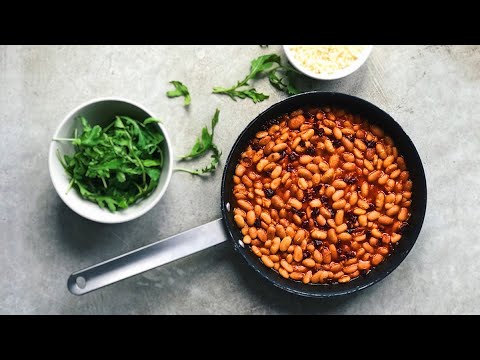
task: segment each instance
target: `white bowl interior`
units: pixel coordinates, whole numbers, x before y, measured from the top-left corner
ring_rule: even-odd
[[[310,77],[319,80],[334,80],[342,78],[352,73],[362,66],[365,62],[369,56],[373,48],[373,45],[367,45],[366,47],[357,60],[354,61],[351,65],[332,74],[319,74],[311,71],[302,66],[300,62],[296,60],[290,48],[293,45],[283,45],[284,51],[289,61],[297,70]]]
[[[163,126],[159,123],[158,125],[165,139],[161,145],[164,157],[164,164],[157,187],[148,197],[128,207],[113,213],[106,209],[102,209],[97,204],[82,198],[74,188],[67,192],[69,186],[70,178],[62,166],[57,156],[57,148],[61,156],[74,153],[74,148],[71,143],[64,141],[51,141],[49,156],[49,165],[50,175],[55,189],[66,205],[78,214],[93,221],[104,223],[119,223],[132,220],[144,214],[156,205],[166,190],[172,174],[173,164],[173,157],[171,144],[168,136]],[[119,99],[102,99],[92,101],[79,107],[71,112],[58,127],[53,138],[72,138],[76,128],[81,135],[82,127],[78,117],[83,116],[93,125],[98,124],[104,126],[108,125],[117,116],[128,116],[134,119],[141,120],[150,117],[156,117],[151,113],[140,106],[130,101]]]

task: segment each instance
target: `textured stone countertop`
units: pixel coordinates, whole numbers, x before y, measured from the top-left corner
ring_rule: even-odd
[[[174,234],[219,218],[221,170],[208,180],[176,172],[164,197],[154,209],[139,219],[120,225],[103,225],[86,220],[71,211],[58,197],[49,178],[47,156],[50,139],[58,123],[72,108],[94,97],[117,96],[132,99],[153,110],[164,122],[173,140],[174,151],[178,155],[188,151],[203,125],[209,123],[216,107],[222,110],[215,136],[225,158],[238,134],[256,115],[285,96],[271,87],[266,79],[256,82],[256,88],[272,96],[258,105],[246,100],[234,102],[227,97],[210,94],[213,86],[227,86],[244,77],[253,58],[273,51],[281,53],[280,45],[262,49],[257,45],[244,46],[0,46],[0,175],[0,314],[290,314],[294,313],[337,314],[401,314],[480,313],[480,243],[476,234],[480,209],[480,128],[477,123],[480,112],[480,46],[376,46],[366,64],[357,72],[343,80],[327,82],[305,80],[303,89],[335,90],[362,97],[389,112],[403,127],[415,143],[424,163],[428,186],[428,205],[424,226],[414,248],[402,264],[387,278],[378,284],[352,296],[330,300],[303,299],[282,292],[252,274],[234,253],[228,242],[81,297],[75,297],[66,290],[66,279],[71,272]],[[189,86],[193,100],[189,110],[184,109],[181,99],[166,99],[169,80],[181,80]]]

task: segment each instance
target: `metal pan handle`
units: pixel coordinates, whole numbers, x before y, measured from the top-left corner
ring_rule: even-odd
[[[68,279],[67,286],[71,293],[77,295],[82,295],[113,283],[144,272],[184,257],[226,241],[228,237],[225,231],[221,219],[216,220],[135,250],[79,271],[72,273]]]

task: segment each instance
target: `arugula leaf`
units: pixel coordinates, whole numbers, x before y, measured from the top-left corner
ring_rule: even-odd
[[[153,123],[161,123],[161,121],[157,119],[153,118],[149,117],[151,118],[148,118],[143,121],[143,125],[147,125]]]
[[[159,180],[161,173],[159,169],[151,168],[147,168],[146,171],[148,175],[152,180],[157,181]]]
[[[289,95],[294,95],[300,93],[293,84],[294,79],[293,78],[295,74],[301,74],[295,69],[289,65],[283,65],[285,66],[280,66],[276,68],[269,72],[269,80],[272,86],[273,86],[279,90],[286,92]]]
[[[161,161],[152,159],[146,159],[148,160],[143,160],[143,163],[144,167],[152,167],[161,166]]]
[[[258,77],[261,75],[266,73],[276,66],[281,66],[281,59],[279,55],[275,54],[270,54],[268,55],[263,55],[253,60],[250,67],[250,72],[242,81],[238,81],[237,84],[229,88],[217,87],[213,87],[213,93],[227,95],[231,98],[236,101],[236,98],[244,99],[249,98],[255,103],[261,102],[270,96],[256,91],[255,88],[249,87],[249,81]]]
[[[80,118],[83,130],[79,138],[75,132],[73,139],[53,139],[57,141],[71,141],[75,148],[75,154],[71,156],[65,155],[62,159],[58,151],[57,154],[62,165],[71,178],[69,190],[73,186],[83,198],[96,203],[103,208],[107,208],[112,212],[125,208],[146,197],[155,189],[158,184],[163,166],[163,153],[160,145],[165,140],[153,123],[158,121],[150,118],[141,122],[125,116],[117,116],[107,127],[103,128],[98,125],[92,127],[84,117]]]
[[[184,84],[179,81],[171,81],[170,83],[174,85],[175,89],[175,90],[168,91],[166,94],[169,98],[179,97],[180,96],[184,96],[184,105],[186,106],[190,104],[191,102],[191,97],[188,89]]]
[[[221,112],[217,108],[211,122],[212,132],[210,135],[207,127],[202,128],[201,137],[197,138],[195,143],[190,153],[185,155],[180,158],[182,160],[189,160],[194,159],[199,157],[208,151],[212,149],[213,143],[214,131],[215,127],[218,123],[219,119],[219,113]]]
[[[219,109],[216,109],[215,113],[211,121],[211,126],[212,130],[210,134],[207,127],[202,128],[202,132],[200,137],[196,139],[196,141],[189,154],[185,155],[180,158],[180,161],[191,160],[199,157],[205,154],[210,151],[212,152],[211,159],[211,163],[207,166],[201,169],[197,169],[193,170],[182,168],[176,168],[175,170],[189,173],[194,175],[198,175],[200,176],[207,173],[211,173],[215,172],[220,160],[222,153],[218,148],[213,142],[214,130],[219,120]]]
[[[252,61],[250,70],[250,74],[247,76],[248,80],[255,78],[258,74],[262,72],[270,69],[276,64],[281,66],[281,59],[279,55],[275,54],[271,54],[269,55],[264,55],[257,58]]]
[[[218,149],[216,145],[213,145],[211,149],[212,151],[211,160],[212,158],[211,163],[207,166],[201,169],[189,170],[190,169],[180,168],[176,168],[175,170],[189,173],[193,175],[197,175],[200,176],[207,173],[214,173],[219,163],[222,152]]]
[[[246,90],[240,91],[238,91],[234,90],[226,92],[225,94],[229,96],[232,100],[237,101],[236,98],[244,99],[246,98],[250,98],[255,103],[257,103],[269,98],[269,96],[262,93],[257,92],[254,88]]]

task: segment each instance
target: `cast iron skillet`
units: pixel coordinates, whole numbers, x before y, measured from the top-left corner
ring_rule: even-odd
[[[427,198],[426,178],[421,160],[414,145],[409,137],[395,120],[385,112],[367,101],[354,96],[332,92],[320,92],[314,91],[290,97],[272,106],[256,117],[239,136],[229,154],[223,174],[221,192],[221,207],[224,223],[235,250],[255,272],[277,287],[292,293],[303,296],[321,298],[349,294],[366,288],[378,282],[388,275],[402,262],[413,247],[422,227],[426,210]],[[307,105],[316,106],[338,106],[365,117],[370,123],[378,125],[393,139],[399,151],[404,157],[413,182],[411,211],[412,215],[400,241],[391,255],[381,264],[364,277],[360,277],[345,284],[307,284],[283,278],[275,271],[264,266],[258,257],[253,254],[251,250],[242,243],[243,236],[235,224],[233,218],[233,174],[241,154],[245,149],[250,141],[266,122],[280,115],[291,112]]]

